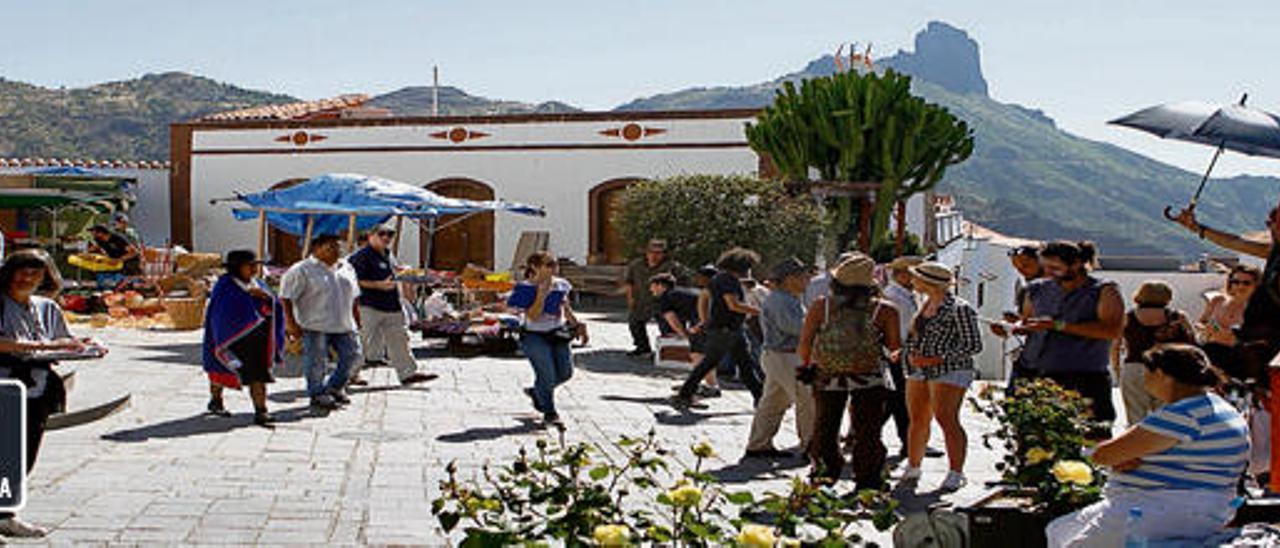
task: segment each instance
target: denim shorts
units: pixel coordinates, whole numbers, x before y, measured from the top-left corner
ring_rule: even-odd
[[[917,372],[910,374],[907,378],[911,380],[934,382],[942,383],[962,388],[967,388],[974,382],[976,375],[976,371],[972,369],[962,369],[950,371],[932,379],[927,379],[923,373]]]

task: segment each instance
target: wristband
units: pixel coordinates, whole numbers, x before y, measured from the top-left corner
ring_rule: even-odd
[[[1055,320],[1052,328],[1056,331],[1061,332],[1065,330],[1067,322],[1060,320]]]

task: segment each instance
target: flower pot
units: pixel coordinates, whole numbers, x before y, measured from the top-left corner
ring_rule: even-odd
[[[1045,529],[1052,518],[1042,510],[1032,508],[1033,494],[1028,491],[1009,488],[1000,488],[970,506],[961,509],[969,518],[969,547],[1009,546],[1014,545],[1031,548],[1047,546]]]

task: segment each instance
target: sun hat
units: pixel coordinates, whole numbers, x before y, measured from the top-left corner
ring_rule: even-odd
[[[844,286],[876,286],[874,277],[875,261],[868,256],[860,254],[855,254],[837,264],[831,271],[832,278],[834,282]]]
[[[952,284],[954,280],[954,274],[949,266],[944,264],[930,261],[932,262],[925,262],[910,268],[910,272],[918,279],[930,284],[943,286]]]
[[[1161,308],[1166,306],[1173,300],[1173,289],[1168,283],[1158,280],[1149,280],[1143,282],[1137,289],[1132,296],[1133,302],[1140,307],[1154,307]]]
[[[924,258],[917,256],[901,256],[894,259],[889,263],[888,268],[891,270],[898,271],[907,270],[924,262]]]
[[[808,276],[808,267],[799,259],[795,257],[789,257],[776,264],[771,270],[770,279],[780,282],[791,276]]]

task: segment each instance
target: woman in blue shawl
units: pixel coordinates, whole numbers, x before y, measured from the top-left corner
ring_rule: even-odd
[[[231,416],[222,402],[223,387],[238,389],[247,384],[255,410],[254,423],[265,427],[273,421],[266,408],[266,383],[274,382],[271,372],[272,367],[281,361],[284,337],[283,314],[278,300],[265,283],[258,279],[261,263],[252,251],[235,250],[228,253],[224,262],[225,274],[220,277],[213,288],[206,313],[203,352],[204,371],[209,375],[211,398],[207,408],[210,413],[220,416]]]

